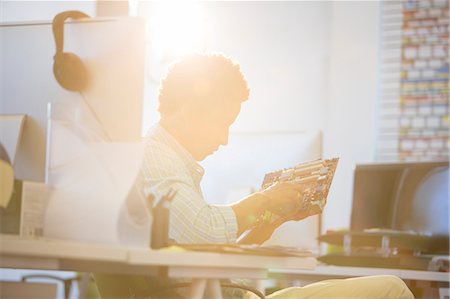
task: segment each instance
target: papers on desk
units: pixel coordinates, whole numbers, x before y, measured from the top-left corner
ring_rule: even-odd
[[[173,246],[166,249],[167,250],[177,250],[177,248],[181,248],[190,251],[199,251],[212,252],[223,253],[238,254],[251,255],[274,256],[283,256],[306,257],[310,257],[314,254],[309,250],[303,250],[296,248],[291,247],[275,246],[244,245],[236,244],[181,244],[179,245]]]
[[[119,243],[117,223],[118,223],[119,215],[129,192],[138,175],[142,160],[144,146],[140,143],[126,143],[104,142],[90,133],[98,134],[98,130],[82,127],[90,125],[88,116],[82,114],[86,112],[76,110],[76,120],[70,117],[59,118],[52,115],[49,146],[50,154],[50,161],[48,169],[49,182],[49,199],[44,222],[44,237],[106,243]]]

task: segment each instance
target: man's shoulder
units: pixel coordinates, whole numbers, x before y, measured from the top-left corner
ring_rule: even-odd
[[[177,152],[165,138],[160,138],[163,137],[159,134],[149,134],[144,138],[145,148],[144,159],[146,163],[151,165],[151,167],[164,168],[168,170],[171,169],[178,169],[184,165],[183,160]]]

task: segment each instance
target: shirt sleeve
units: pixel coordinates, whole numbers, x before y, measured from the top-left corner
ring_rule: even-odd
[[[189,171],[181,160],[173,154],[169,148],[157,144],[153,144],[147,148],[144,158],[144,164],[142,169],[144,180],[144,192],[157,194],[155,196],[161,196],[167,193],[171,188],[177,191],[177,193],[171,204],[170,213],[170,226],[169,237],[179,244],[208,243],[236,243],[237,225],[236,217],[232,208],[228,206],[210,205],[204,199],[201,192],[195,184]]]

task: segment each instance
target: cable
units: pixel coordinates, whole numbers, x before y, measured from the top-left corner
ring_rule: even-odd
[[[263,293],[262,293],[258,290],[252,287],[244,285],[240,285],[232,283],[223,283],[222,282],[221,287],[228,288],[236,288],[241,289],[252,292],[253,293],[257,296],[262,299],[265,299],[265,297]]]
[[[92,107],[87,100],[87,99],[83,92],[80,91],[79,93],[82,98],[84,103],[87,107],[89,111],[94,118],[97,123],[98,127],[101,128],[102,131],[106,138],[106,141],[112,141],[112,139],[102,124],[98,116],[95,112],[95,111]]]

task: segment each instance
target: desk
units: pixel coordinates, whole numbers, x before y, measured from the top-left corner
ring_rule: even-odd
[[[6,235],[0,235],[0,268],[12,268],[74,271],[157,275],[160,266],[166,266],[168,277],[187,277],[197,279],[197,283],[193,288],[192,298],[202,298],[204,289],[204,281],[209,280],[218,284],[218,279],[227,278],[242,278],[263,279],[268,277],[268,268],[286,269],[286,271],[298,269],[314,269],[317,260],[312,257],[288,257],[256,256],[199,252],[171,252],[159,251],[142,248],[130,248],[121,246],[84,243],[69,241],[42,239],[22,239],[18,236]]]

